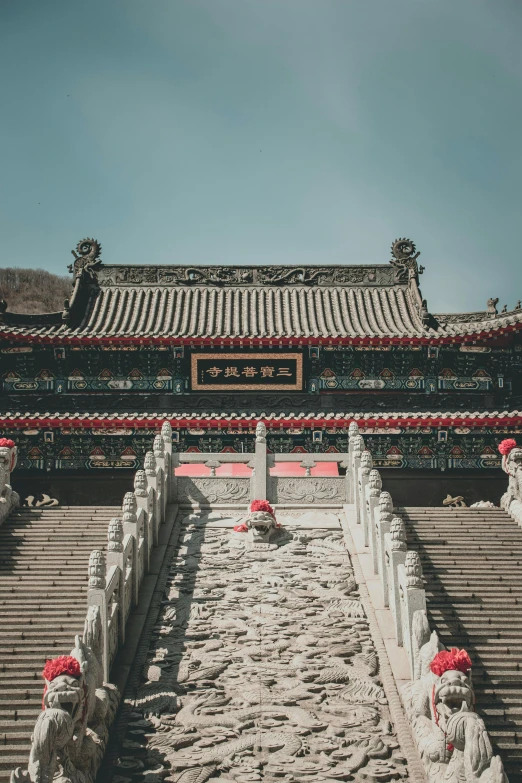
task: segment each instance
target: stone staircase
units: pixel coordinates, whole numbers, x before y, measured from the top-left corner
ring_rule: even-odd
[[[69,653],[74,645],[74,636],[82,631],[87,607],[88,564],[90,552],[97,548],[105,549],[109,519],[122,513],[118,507],[58,507],[44,510],[23,508],[12,514],[0,529],[0,781],[9,781],[9,770],[17,766],[26,768],[30,746],[30,737],[41,706],[43,687],[41,673],[46,659]]]
[[[462,508],[450,509],[408,507],[398,510],[404,519],[408,536],[408,548],[417,550],[421,558],[425,580],[430,626],[437,630],[443,643],[448,647],[455,646],[467,649],[473,662],[472,677],[477,700],[476,710],[483,718],[497,753],[501,755],[510,783],[522,783],[522,530],[503,510]]]

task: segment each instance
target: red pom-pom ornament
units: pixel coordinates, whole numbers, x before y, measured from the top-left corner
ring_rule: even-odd
[[[14,448],[16,443],[12,440],[8,438],[0,438],[0,447],[9,448]]]
[[[498,450],[502,456],[508,456],[509,454],[517,445],[516,441],[513,439],[505,439],[498,445]]]
[[[266,500],[255,500],[251,502],[249,510],[252,512],[260,511],[269,513],[275,520],[275,513],[273,508],[270,503]]]
[[[61,656],[47,661],[43,670],[42,673],[43,678],[49,683],[59,676],[65,675],[77,678],[81,677],[81,670],[80,665],[76,658],[69,656]]]
[[[459,671],[467,675],[473,665],[468,654],[464,649],[453,648],[449,651],[441,651],[435,656],[430,665],[431,671],[439,677],[447,671]]]

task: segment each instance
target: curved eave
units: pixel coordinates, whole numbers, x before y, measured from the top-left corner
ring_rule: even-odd
[[[520,331],[522,327],[522,319],[516,322],[492,326],[487,329],[479,327],[475,329],[440,333],[430,329],[421,335],[391,336],[318,337],[312,336],[278,336],[261,338],[257,337],[227,337],[153,336],[124,336],[118,335],[106,336],[70,334],[65,330],[50,334],[45,329],[32,332],[17,330],[0,330],[0,340],[34,343],[44,345],[93,345],[183,345],[202,346],[287,345],[294,346],[307,345],[443,345],[476,342],[494,339]]]
[[[522,427],[522,411],[462,412],[428,412],[359,413],[355,412],[333,413],[318,412],[314,415],[309,413],[260,415],[239,413],[224,414],[210,413],[145,413],[141,414],[75,413],[7,413],[0,417],[0,427],[7,429],[46,428],[70,428],[85,429],[106,428],[153,429],[160,428],[163,422],[168,421],[175,429],[197,427],[208,429],[220,429],[227,427],[253,429],[258,421],[263,421],[269,429],[279,429],[283,427],[333,427],[341,429],[347,427],[354,420],[364,429],[385,429],[402,428],[409,429],[451,427],[464,427],[473,428],[492,427],[507,428]]]

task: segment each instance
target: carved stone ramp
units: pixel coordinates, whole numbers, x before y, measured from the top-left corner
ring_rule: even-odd
[[[264,781],[332,783],[336,780],[356,780],[362,783],[414,780],[398,740],[381,677],[381,662],[344,538],[339,511],[280,510],[276,516],[282,527],[271,532],[266,540],[232,528],[245,519],[244,509],[225,511],[179,512],[179,534],[158,584],[158,615],[150,616],[142,639],[143,653],[135,657],[115,735],[119,741],[99,782],[144,780],[182,783],[218,780],[222,783],[260,783]]]
[[[40,710],[43,690],[42,670],[46,659],[70,653],[75,634],[82,632],[86,611],[89,554],[94,549],[106,549],[108,521],[121,512],[118,507],[58,507],[46,510],[22,508],[12,514],[0,529],[0,781],[8,781],[10,770],[18,766],[26,767],[30,746],[30,737]]]
[[[476,710],[483,718],[497,753],[501,756],[510,783],[522,783],[522,531],[506,512],[501,510],[464,508],[452,509],[419,508],[398,509],[404,519],[408,536],[408,548],[419,551],[426,583],[426,593],[430,627],[436,629],[444,645],[465,648],[473,661],[472,678],[477,700]]]

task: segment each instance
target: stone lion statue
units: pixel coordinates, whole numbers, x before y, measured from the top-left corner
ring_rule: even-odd
[[[20,783],[24,781],[34,783],[94,783],[107,744],[109,727],[114,717],[118,703],[118,693],[114,686],[103,683],[101,652],[101,621],[99,607],[91,606],[88,611],[83,636],[76,636],[74,648],[69,656],[62,656],[47,662],[42,674],[45,681],[43,708],[36,722],[33,734],[28,768],[25,772],[19,768],[11,773],[11,783]]]
[[[465,650],[445,650],[435,631],[430,635],[425,611],[417,611],[414,616],[413,625],[414,645],[414,680],[403,687],[403,700],[412,728],[413,734],[430,783],[508,783],[500,758],[493,755],[492,746],[483,721],[473,708],[475,700],[470,676],[471,662]]]

